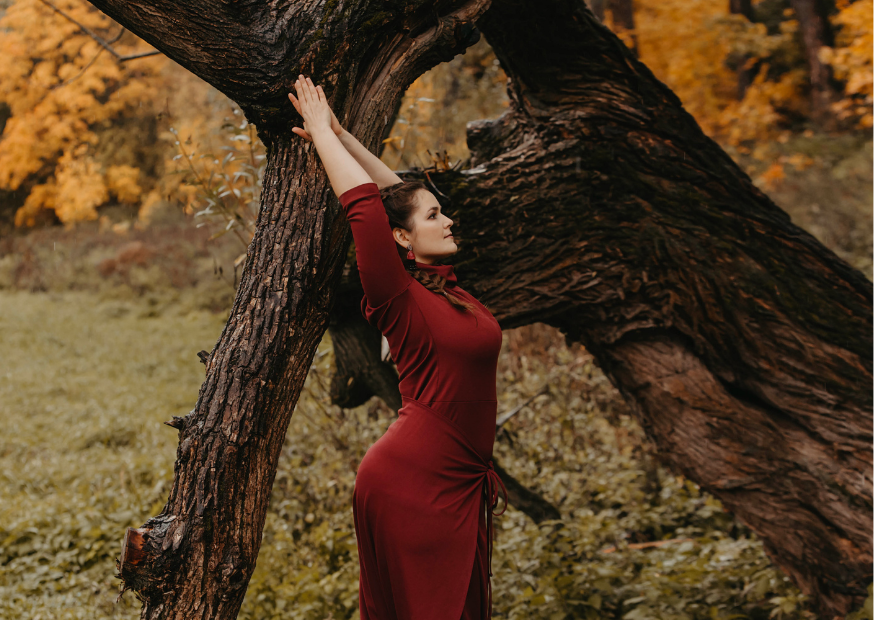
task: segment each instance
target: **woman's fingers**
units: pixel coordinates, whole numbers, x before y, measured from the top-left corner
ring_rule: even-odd
[[[308,141],[312,141],[312,137],[304,130],[298,127],[293,127],[292,132],[304,139]]]
[[[294,83],[295,95],[289,93],[289,98],[298,112],[306,121],[308,120],[321,126],[322,121],[326,121],[333,131],[339,135],[338,128],[341,129],[335,115],[328,104],[326,96],[321,85],[315,86],[311,79],[301,74]],[[294,131],[294,133],[308,140],[313,140],[305,121],[303,131]]]
[[[298,96],[304,105],[309,105],[309,99],[308,86],[302,76],[298,80],[297,86],[297,90]]]
[[[297,96],[301,102],[304,106],[308,105],[308,88],[305,82],[302,78],[304,76],[300,76],[298,80],[296,81],[295,86],[297,92]]]
[[[288,94],[290,100],[298,113],[299,114],[301,113],[301,109],[299,100],[291,93]]]

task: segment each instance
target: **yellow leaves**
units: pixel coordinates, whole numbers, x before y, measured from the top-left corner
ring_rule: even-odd
[[[836,78],[845,82],[844,90],[848,97],[834,103],[833,109],[840,119],[855,118],[859,127],[872,127],[872,48],[874,41],[872,34],[872,22],[874,15],[872,8],[872,0],[859,0],[852,3],[843,0],[837,3],[841,11],[831,20],[837,31],[835,48],[825,47],[820,49],[819,54],[821,60],[831,66]]]
[[[724,61],[730,52],[735,41],[742,41],[742,47],[753,47],[758,28],[739,16],[729,16],[724,5],[698,0],[639,0],[635,22],[637,26],[638,48],[643,62],[652,69],[656,76],[672,89],[706,132],[712,134],[718,131],[716,119],[735,93],[735,73],[724,66]]]
[[[795,110],[802,114],[806,113],[808,102],[806,98],[799,97],[806,79],[806,70],[798,68],[786,73],[776,82],[766,80],[769,64],[764,62],[752,83],[748,88],[742,101],[729,101],[714,120],[713,125],[721,136],[728,144],[741,145],[745,143],[766,142],[778,139],[780,132],[780,125],[783,118],[778,109],[787,110]],[[740,152],[748,152],[749,148],[741,147]]]
[[[99,153],[137,152],[130,148],[94,149],[90,159],[83,154],[100,140],[94,130],[109,122],[118,123],[127,118],[149,118],[153,113],[152,103],[163,80],[160,72],[167,60],[159,57],[120,64],[95,41],[77,26],[37,0],[16,0],[0,20],[0,97],[9,107],[12,114],[0,139],[0,189],[28,188],[33,195],[28,198],[16,221],[21,226],[36,221],[36,209],[51,209],[65,223],[96,217],[96,209],[112,196],[135,205],[143,191],[137,179],[131,176],[137,161],[95,160]],[[55,4],[77,21],[106,39],[113,39],[122,28],[83,0],[57,0]],[[123,54],[146,46],[129,33],[113,45]],[[133,131],[117,139],[139,141],[141,137]],[[149,131],[147,122],[134,122],[140,133]]]
[[[97,208],[108,201],[111,193],[120,202],[136,204],[143,192],[138,182],[140,172],[138,168],[125,165],[109,166],[104,176],[101,165],[88,155],[88,145],[80,145],[73,150],[65,152],[58,161],[53,181],[35,186],[31,191],[24,205],[16,215],[16,226],[34,226],[38,212],[42,209],[54,210],[63,224],[97,219]]]
[[[769,34],[765,23],[751,23],[743,15],[728,14],[728,3],[716,3],[705,0],[635,0],[636,37],[641,60],[675,92],[706,133],[745,152],[749,151],[751,143],[775,139],[789,119],[809,114],[809,80],[798,33],[799,25],[791,9],[785,10],[775,32]],[[839,117],[858,117],[860,126],[871,127],[872,78],[872,0],[839,0],[840,13],[832,20],[838,30],[836,49],[823,49],[820,56],[834,68],[836,77],[846,81],[845,97],[834,105]],[[741,101],[737,100],[739,69],[752,70],[758,63],[759,67]],[[616,34],[628,44],[632,32],[622,31]]]
[[[65,153],[60,159],[55,175],[57,196],[53,207],[59,219],[66,224],[78,221],[97,219],[96,207],[107,201],[108,193],[99,164],[86,155],[87,147],[81,146],[72,153]]]
[[[15,226],[34,226],[36,222],[36,218],[40,210],[45,209],[54,209],[55,205],[56,192],[56,188],[53,182],[49,182],[32,188],[23,206],[15,213]]]
[[[138,201],[142,192],[142,188],[138,185],[139,169],[131,166],[123,165],[109,166],[106,175],[106,184],[109,191],[117,197],[119,202],[132,204]]]

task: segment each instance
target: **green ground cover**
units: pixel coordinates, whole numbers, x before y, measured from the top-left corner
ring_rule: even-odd
[[[118,604],[114,566],[125,527],[138,525],[162,508],[171,484],[177,433],[161,422],[191,409],[204,374],[195,352],[212,347],[224,324],[224,315],[196,309],[180,299],[160,304],[77,291],[39,293],[0,291],[0,416],[4,426],[0,454],[0,619],[137,618],[139,605],[129,593]],[[581,347],[566,347],[556,333],[542,325],[506,332],[499,377],[500,410],[507,411],[548,385],[548,391],[515,416],[500,433],[495,450],[505,467],[560,508],[563,521],[537,525],[512,508],[499,520],[494,562],[496,618],[811,618],[803,597],[767,559],[754,535],[723,511],[718,501],[657,465],[641,432],[618,395]],[[320,348],[293,420],[280,462],[258,563],[240,618],[357,618],[357,560],[350,499],[356,464],[394,417],[379,400],[345,411],[329,404],[327,389],[332,360],[327,338]],[[629,544],[680,538],[687,541],[634,550]]]

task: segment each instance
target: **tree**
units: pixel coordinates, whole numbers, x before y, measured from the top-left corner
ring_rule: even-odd
[[[163,80],[160,74],[165,59],[136,60],[156,52],[145,51],[142,42],[99,12],[85,4],[63,0],[56,5],[35,0],[17,0],[0,19],[0,48],[8,62],[0,63],[0,159],[0,211],[13,211],[16,226],[34,226],[37,222],[57,220],[66,223],[97,218],[97,207],[109,203],[139,205],[161,166],[154,105]]]
[[[347,225],[311,145],[296,141],[289,128],[299,122],[285,95],[296,74],[305,73],[324,85],[340,121],[373,150],[405,89],[419,74],[473,44],[481,29],[510,78],[511,109],[498,119],[470,124],[471,169],[440,174],[438,195],[446,195],[467,240],[455,264],[468,287],[491,308],[505,328],[543,320],[585,344],[629,401],[667,463],[708,490],[761,536],[770,555],[814,601],[825,618],[844,613],[861,604],[871,573],[871,282],[793,224],[701,129],[672,93],[580,3],[565,0],[434,3],[329,2],[311,10],[299,4],[182,4],[163,1],[92,0],[96,6],[238,102],[268,148],[262,206],[230,319],[207,361],[207,376],[191,415],[171,421],[180,431],[174,486],[163,512],[129,534],[120,563],[121,577],[144,599],[143,618],[235,617],[255,562],[279,449],[316,347],[325,330],[350,241]]]
[[[834,0],[792,0],[792,6],[799,22],[809,73],[811,109],[813,119],[826,126],[833,124],[834,119],[831,107],[836,97],[831,68],[820,58],[820,48],[834,46],[834,36],[829,19],[830,14],[835,12]]]
[[[737,99],[742,100],[745,94],[747,88],[751,82],[753,73],[750,68],[745,65],[750,58],[746,54],[739,59],[737,73],[738,78]],[[754,20],[752,5],[751,0],[729,0],[729,13],[741,15],[751,22]]]

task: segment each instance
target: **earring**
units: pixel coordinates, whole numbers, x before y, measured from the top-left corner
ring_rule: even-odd
[[[406,257],[407,261],[410,261],[406,267],[409,271],[414,271],[418,269],[415,263],[415,256],[412,250],[412,246],[411,244],[407,246],[408,250]]]

